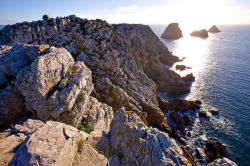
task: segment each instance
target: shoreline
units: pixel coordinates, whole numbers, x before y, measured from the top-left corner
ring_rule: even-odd
[[[201,102],[182,100],[175,101],[167,100],[162,100],[158,95],[159,90],[174,94],[181,94],[189,91],[189,83],[194,79],[189,77],[183,78],[175,72],[168,69],[163,65],[174,64],[178,59],[170,53],[168,49],[153,32],[149,26],[136,24],[110,24],[101,20],[91,20],[83,19],[73,16],[61,18],[48,18],[42,21],[33,22],[29,23],[25,22],[5,27],[0,36],[0,44],[26,43],[34,45],[21,45],[13,47],[13,52],[4,51],[2,59],[4,65],[8,68],[12,67],[16,72],[2,70],[1,68],[0,73],[4,73],[5,82],[1,83],[1,88],[2,92],[8,88],[17,88],[17,93],[21,93],[20,100],[24,100],[29,109],[23,108],[24,112],[31,110],[37,113],[36,117],[45,121],[52,119],[72,125],[77,128],[83,123],[84,116],[75,114],[75,107],[68,106],[63,102],[59,104],[65,106],[70,115],[64,116],[64,110],[57,109],[58,113],[54,113],[46,105],[56,102],[55,98],[61,95],[70,95],[74,90],[68,90],[69,94],[60,93],[69,86],[62,81],[73,78],[77,80],[78,78],[73,75],[78,72],[88,82],[84,88],[77,84],[79,91],[87,96],[85,103],[86,107],[80,111],[88,110],[90,105],[108,105],[110,108],[101,109],[108,115],[110,119],[104,119],[105,123],[107,135],[111,135],[111,138],[107,137],[115,142],[120,140],[120,133],[117,127],[124,127],[125,123],[128,128],[133,128],[133,122],[138,127],[141,123],[145,123],[146,135],[164,133],[164,140],[170,141],[172,150],[175,152],[174,157],[179,158],[178,162],[190,163],[197,165],[204,163],[211,163],[218,159],[216,162],[229,163],[234,164],[229,160],[225,160],[226,154],[225,146],[221,143],[216,142],[206,145],[206,149],[199,149],[189,146],[185,139],[192,136],[191,130],[186,132],[189,127],[193,125],[199,116],[210,117],[207,112],[201,115],[198,111],[192,111],[200,108]],[[63,54],[67,58],[75,65],[74,69],[69,68],[65,76],[48,81],[46,77],[37,77],[41,71],[46,70],[41,66],[36,68],[35,63],[45,55],[49,57],[53,54],[60,56],[62,51],[60,46],[66,48]],[[120,148],[118,145],[111,143],[112,154],[116,155],[118,162],[143,162],[142,160],[137,160],[127,152],[127,147]],[[33,44],[46,44],[45,50],[39,50],[39,55],[27,63],[24,59],[16,61],[16,55],[12,53],[15,51],[22,55],[32,55],[35,50],[30,49],[38,47]],[[44,86],[44,92],[37,90],[36,82],[29,85],[20,76],[22,74],[24,78],[38,78],[38,82],[43,79],[46,84],[40,84]],[[86,114],[87,118],[87,127],[99,132],[104,130],[94,126],[99,124],[91,120],[99,117],[92,117],[88,119],[90,115]],[[18,74],[18,71],[30,66],[31,63],[32,70],[40,72],[34,74],[28,70]],[[170,157],[163,148],[161,150],[165,157],[169,158],[170,162],[175,163],[177,159]],[[81,96],[76,96],[73,105],[81,105]],[[89,78],[85,78],[81,68],[86,69],[86,73],[90,73]],[[30,98],[39,96],[39,103],[34,103]],[[146,143],[150,143],[149,137],[140,136]],[[155,155],[153,158],[158,160],[162,157],[157,155],[158,151],[154,151]],[[130,132],[131,136],[139,140],[136,133]],[[136,148],[136,142],[131,142],[130,148]],[[15,57],[10,61],[3,61],[10,57]],[[63,66],[67,66],[67,61],[62,61]],[[147,150],[141,154],[142,157],[148,153]],[[47,88],[51,81],[53,86]],[[124,123],[120,125],[119,117]],[[156,132],[151,131],[152,128],[147,126],[152,126]],[[65,70],[58,67],[57,70],[61,71]],[[47,71],[53,70],[53,65]],[[175,139],[171,142],[169,136]],[[14,79],[15,85],[10,84]],[[76,64],[81,61],[82,66]],[[71,86],[75,86],[74,79]],[[42,93],[46,94],[46,100],[42,94]],[[33,88],[31,92],[27,87]],[[19,157],[14,157],[17,162]],[[8,109],[6,103],[2,103]],[[168,115],[166,119],[164,112]],[[50,59],[47,65],[50,66]],[[60,48],[54,48],[50,46],[59,47]],[[19,51],[24,49],[24,53]],[[143,132],[138,129],[138,133]],[[120,152],[123,157],[119,157]],[[20,118],[21,114],[16,115]],[[114,121],[111,120],[114,115]],[[73,123],[71,118],[75,119]],[[4,127],[6,130],[9,126]],[[54,77],[53,73],[50,77]],[[41,114],[39,112],[43,110]]]

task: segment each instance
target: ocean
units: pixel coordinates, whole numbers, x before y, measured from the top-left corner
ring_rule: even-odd
[[[161,39],[163,42],[174,55],[181,57],[185,57],[184,61],[178,63],[193,68],[182,72],[177,71],[181,76],[192,72],[196,78],[196,79],[191,88],[191,92],[182,97],[188,99],[197,99],[202,101],[203,105],[202,109],[216,109],[220,111],[220,117],[212,118],[210,122],[204,123],[201,127],[201,134],[211,139],[217,139],[225,143],[228,147],[231,159],[241,166],[250,165],[249,161],[250,159],[250,25],[222,25],[218,28],[223,32],[214,34],[209,33],[209,38],[203,39],[189,36],[190,32],[184,33],[184,37],[178,40],[172,41]],[[165,29],[166,25],[150,25],[155,34],[160,37]],[[171,68],[175,71],[174,67]]]

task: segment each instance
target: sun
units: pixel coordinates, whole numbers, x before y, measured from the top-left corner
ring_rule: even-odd
[[[217,24],[222,24],[226,22],[230,13],[230,9],[226,7],[225,8],[226,4],[225,1],[221,0],[220,1],[216,0],[186,0],[176,1],[175,7],[178,22],[183,25],[183,30],[186,31],[191,31],[189,30],[208,28],[212,25]]]

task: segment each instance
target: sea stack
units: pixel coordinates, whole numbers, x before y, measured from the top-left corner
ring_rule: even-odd
[[[207,31],[211,33],[216,33],[221,32],[216,25],[214,25],[211,27],[209,27],[211,28]]]
[[[164,32],[161,36],[161,38],[166,39],[175,40],[183,37],[182,31],[179,27],[179,24],[177,23],[170,23],[167,27]]]
[[[203,30],[197,30],[192,32],[191,35],[192,36],[203,38],[207,38],[208,36],[208,31],[205,29],[201,29]]]

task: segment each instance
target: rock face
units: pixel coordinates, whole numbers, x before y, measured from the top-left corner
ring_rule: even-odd
[[[213,25],[213,26],[209,28],[208,32],[212,33],[216,33],[221,32],[218,28],[217,26]]]
[[[73,127],[57,122],[49,121],[46,123],[36,120],[28,120],[21,125],[17,125],[13,128],[9,129],[2,133],[0,133],[0,147],[1,149],[0,154],[1,164],[18,165],[41,165],[45,166],[54,165],[106,165],[107,161],[106,157],[99,153],[88,143],[87,139],[89,135],[80,131]],[[78,156],[82,157],[80,162]]]
[[[33,44],[49,44],[58,47],[65,47],[73,56],[77,61],[83,61],[92,71],[93,82],[96,90],[93,92],[93,96],[101,102],[106,103],[111,106],[116,110],[123,106],[130,110],[137,112],[140,117],[147,122],[146,118],[147,108],[156,112],[160,111],[157,101],[156,94],[157,91],[162,91],[174,94],[178,94],[189,91],[188,85],[179,75],[165,67],[164,64],[170,65],[177,61],[177,57],[173,56],[148,26],[140,25],[129,25],[125,24],[117,25],[111,25],[101,20],[91,20],[83,19],[73,16],[62,18],[52,18],[30,23],[26,22],[5,27],[1,32],[0,39],[0,44],[26,43]],[[79,125],[79,120],[75,119],[71,121],[61,119],[64,114],[76,111],[68,111],[74,102],[64,101],[68,104],[58,105],[57,97],[63,94],[58,93],[65,90],[57,90],[57,84],[63,85],[65,81],[59,81],[67,71],[68,66],[75,63],[71,57],[69,64],[66,64],[64,71],[61,75],[54,76],[50,86],[41,91],[39,90],[32,94],[40,95],[39,101],[30,101],[31,108],[39,113],[42,118],[47,119],[42,112],[50,112],[50,117],[55,120],[59,120],[75,126]],[[161,115],[162,119],[156,118],[154,123],[148,122],[148,124],[153,126],[157,123],[157,127],[163,121],[167,120]],[[23,84],[24,88],[30,85],[21,79],[25,72],[17,79]],[[22,93],[28,101],[30,94],[23,89]],[[46,108],[46,102],[52,102],[54,107]],[[39,76],[31,71],[27,71],[30,76]],[[50,100],[44,101],[45,96],[50,97]],[[72,97],[85,97],[80,94]],[[40,66],[33,65],[34,69]],[[37,106],[35,102],[41,102]],[[77,115],[80,119],[83,115]],[[85,85],[75,85],[79,87]],[[69,93],[71,91],[66,87]],[[41,58],[41,62],[45,58]],[[16,80],[16,84],[20,83]],[[86,87],[89,87],[87,82]],[[81,105],[82,108],[86,105]],[[82,65],[75,65],[80,67]],[[35,85],[38,83],[31,83]],[[55,71],[61,68],[59,67]],[[50,81],[45,79],[44,81]],[[49,110],[54,109],[54,111]]]
[[[128,36],[131,42],[131,45],[136,62],[139,66],[147,75],[150,78],[156,83],[158,87],[158,91],[165,92],[172,94],[179,94],[184,93],[189,91],[186,82],[181,79],[179,75],[172,71],[166,68],[164,65],[171,65],[175,62],[179,60],[177,57],[171,55],[167,48],[164,45],[152,31],[148,26],[140,25],[134,25],[122,24],[117,26],[120,32],[124,32],[126,36]]]
[[[227,150],[226,145],[218,141],[211,141],[206,143],[205,152],[207,153],[207,157],[208,156],[210,161],[216,160],[216,159],[220,158],[227,157],[228,153]]]
[[[180,165],[184,165],[188,162],[184,155],[182,150],[177,144],[174,139],[170,138],[167,134],[160,131],[154,128],[150,128],[145,125],[135,113],[131,112],[127,112],[123,109],[116,112],[115,117],[111,125],[110,133],[110,137],[111,147],[114,152],[122,156],[121,161],[122,165],[165,165],[178,163]]]
[[[90,97],[88,105],[88,108],[86,112],[84,112],[83,119],[83,121],[86,121],[90,130],[97,132],[97,131],[102,132],[108,132],[109,130],[110,125],[113,118],[113,112],[112,107],[97,101],[97,99],[93,97]]]
[[[15,125],[15,126],[0,133],[0,165],[9,165],[13,158],[16,152],[25,139],[36,131],[41,127],[45,124],[44,123],[38,120],[30,120],[32,119],[28,120],[21,125]]]
[[[72,125],[78,127],[83,117],[83,110],[86,109],[90,94],[93,89],[91,71],[85,66],[83,62],[74,62],[74,60],[70,54],[66,49],[58,48],[51,47],[47,54],[41,56],[34,60],[30,66],[20,71],[16,78],[15,85],[25,98],[26,103],[32,111],[36,113],[39,118],[45,121],[51,119],[64,122]]]
[[[112,108],[105,104],[99,102],[90,95],[93,90],[92,78],[90,69],[81,61],[75,62],[72,56],[66,49],[60,48],[50,47],[47,45],[34,46],[30,45],[15,45],[11,50],[0,57],[0,61],[1,65],[0,69],[0,73],[2,73],[2,82],[0,92],[0,121],[1,130],[7,128],[10,124],[15,122],[23,113],[28,111],[34,113],[36,117],[44,121],[50,120],[54,120],[66,123],[74,126],[79,127],[84,117],[91,130],[105,131],[109,131],[109,126],[113,117],[113,112]]]
[[[183,37],[183,35],[181,29],[179,28],[179,24],[177,23],[173,23],[169,24],[161,36],[162,38],[166,39],[175,40]]]
[[[193,31],[191,34],[191,36],[193,36],[203,38],[207,38],[208,37],[208,33],[206,29],[202,29],[202,30]]]

